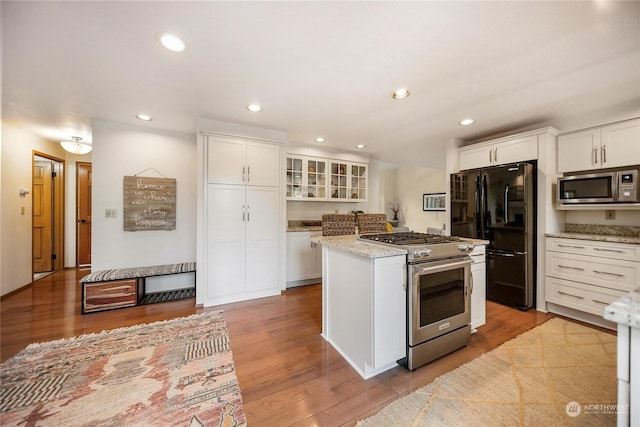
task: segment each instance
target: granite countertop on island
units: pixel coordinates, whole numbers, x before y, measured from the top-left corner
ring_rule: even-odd
[[[608,320],[612,321],[616,323],[640,329],[640,288],[636,288],[634,291],[605,307],[603,317]]]
[[[340,236],[318,236],[310,238],[312,242],[319,243],[327,247],[334,248],[357,255],[368,258],[380,258],[408,254],[407,250],[405,249],[357,240],[355,235],[342,235]]]

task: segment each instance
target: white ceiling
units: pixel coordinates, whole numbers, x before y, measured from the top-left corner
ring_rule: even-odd
[[[372,158],[401,164],[444,167],[444,142],[456,138],[467,140],[512,130],[551,125],[563,131],[599,124],[605,119],[640,116],[640,2],[583,1],[579,2],[70,2],[2,2],[3,120],[54,141],[78,135],[91,141],[91,118],[195,133],[197,116],[287,131],[291,142],[313,144],[316,136],[326,137],[324,145],[352,150],[361,142]],[[155,37],[161,31],[175,32],[187,42],[187,51],[175,54],[161,47]],[[391,93],[403,85],[413,93],[405,100],[392,100]],[[249,113],[244,106],[254,101],[264,105],[261,113]],[[146,124],[133,117],[144,111],[155,119]],[[465,128],[457,124],[468,116],[477,122]]]

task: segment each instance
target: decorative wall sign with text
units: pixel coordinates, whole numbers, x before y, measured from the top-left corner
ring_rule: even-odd
[[[124,205],[123,209],[124,223],[124,231],[171,230],[176,230],[176,180],[168,178],[156,178],[136,176],[124,176]]]

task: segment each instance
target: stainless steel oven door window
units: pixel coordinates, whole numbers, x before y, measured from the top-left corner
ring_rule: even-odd
[[[470,258],[464,258],[460,261],[446,260],[410,265],[411,292],[409,304],[409,318],[411,324],[409,328],[409,344],[413,346],[457,329],[470,323],[470,298],[472,287],[470,266],[472,262]]]

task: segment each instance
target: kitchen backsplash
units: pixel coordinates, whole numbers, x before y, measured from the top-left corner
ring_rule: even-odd
[[[593,224],[581,224],[565,223],[565,232],[570,233],[590,234],[624,236],[640,237],[640,227],[636,226],[607,225]]]

